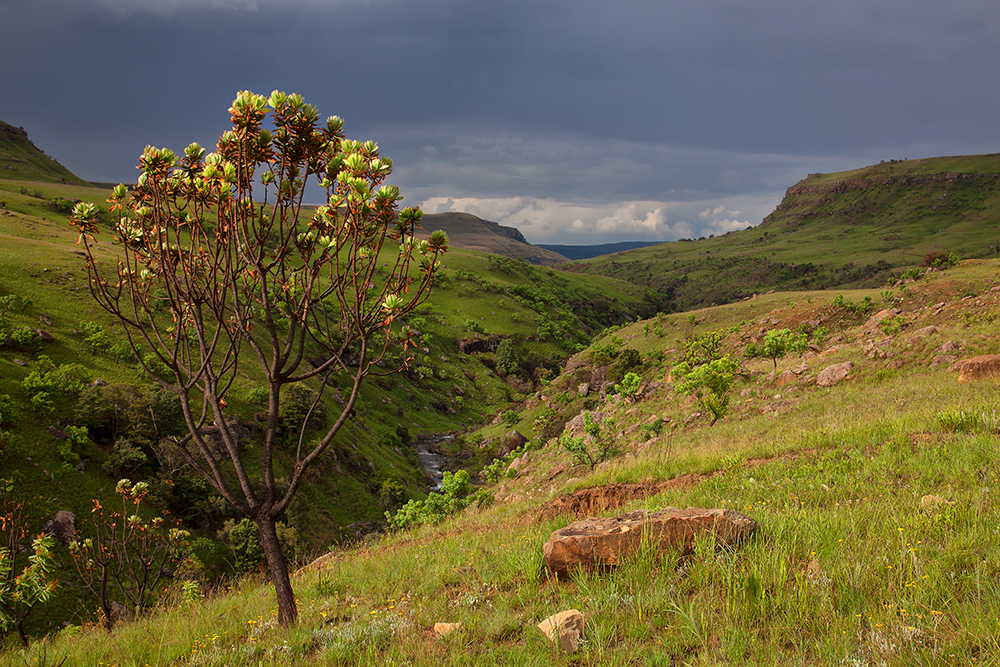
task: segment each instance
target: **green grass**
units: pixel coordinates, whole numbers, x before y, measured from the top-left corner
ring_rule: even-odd
[[[785,328],[797,318],[826,315],[832,327],[822,356],[791,355],[778,361],[778,372],[805,364],[801,382],[775,388],[769,360],[747,360],[728,416],[709,429],[705,418],[684,422],[694,409],[665,384],[637,404],[610,398],[596,406],[615,417],[623,455],[590,471],[572,464],[556,442],[540,443],[529,452],[529,472],[485,488],[498,499],[491,507],[471,508],[440,524],[336,549],[294,578],[302,616],[295,629],[278,628],[270,586],[248,578],[195,603],[172,602],[152,616],[120,625],[110,634],[96,628],[73,628],[37,642],[26,652],[11,645],[0,664],[51,664],[66,656],[67,664],[148,665],[498,665],[772,665],[990,665],[1000,660],[1000,548],[993,532],[1000,507],[1000,466],[996,458],[995,379],[961,383],[942,366],[927,368],[936,347],[948,339],[961,342],[963,358],[996,348],[996,261],[977,261],[931,275],[913,286],[900,305],[908,324],[889,337],[862,319],[834,318],[833,294],[814,294],[811,302],[777,294],[757,299],[765,312],[749,313],[745,303],[700,311],[695,333],[723,329],[730,353],[760,328]],[[635,507],[725,507],[748,513],[761,527],[749,544],[721,552],[703,541],[691,557],[646,549],[611,571],[555,581],[543,569],[542,545],[553,530],[571,522],[572,516],[536,521],[540,504],[566,491],[617,482],[682,480],[656,495],[603,513],[608,516]],[[569,607],[586,613],[585,642],[573,657],[555,651],[533,625]],[[670,343],[635,323],[614,332],[635,349],[667,350]],[[824,389],[806,381],[825,366],[847,359],[856,363],[851,379]],[[662,381],[677,351],[644,367],[644,379]],[[870,357],[864,351],[872,338],[890,340],[891,358]],[[655,415],[668,420],[662,434],[648,439],[638,427]],[[462,629],[444,640],[430,631],[436,622],[462,622]],[[576,379],[558,378],[542,392],[544,402]],[[914,339],[911,332],[930,323],[942,329],[927,339]],[[934,506],[921,503],[926,494],[948,501]],[[522,424],[539,409],[536,405],[522,409]],[[783,399],[792,403],[783,411],[766,408]],[[857,302],[865,293],[844,292],[844,297]],[[940,313],[927,305],[950,304]]]

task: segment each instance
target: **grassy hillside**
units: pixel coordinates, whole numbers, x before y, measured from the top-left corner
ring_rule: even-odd
[[[109,632],[73,626],[24,650],[11,647],[0,658],[0,665],[44,664],[171,665],[681,665],[968,665],[1000,662],[1000,548],[994,536],[998,497],[996,377],[960,383],[943,350],[960,360],[1000,350],[996,332],[1000,290],[998,260],[971,260],[951,270],[924,273],[892,290],[775,293],[744,302],[637,322],[606,334],[517,411],[517,428],[534,429],[544,414],[565,420],[585,408],[604,415],[605,434],[613,437],[622,454],[593,468],[577,464],[556,440],[533,436],[521,472],[486,486],[494,504],[467,510],[443,523],[331,551],[295,577],[302,619],[292,630],[276,626],[271,588],[252,578],[183,603],[179,591],[172,606]],[[611,515],[633,508],[659,509],[668,506],[728,507],[746,512],[761,525],[751,542],[728,552],[702,542],[692,556],[644,551],[606,572],[554,580],[543,569],[541,546],[552,531],[587,513]],[[715,333],[724,341],[720,351],[742,359],[727,416],[712,427],[693,401],[676,392],[670,370],[684,355],[687,342]],[[580,395],[577,388],[602,364],[626,358],[645,385],[636,397]],[[585,641],[575,655],[563,655],[532,626],[551,614],[572,607],[586,613]],[[777,360],[741,358],[746,345],[778,327],[806,331],[814,349]],[[827,365],[852,361],[851,374],[835,386],[818,386],[816,377]],[[460,631],[441,640],[431,630],[436,622],[462,622]],[[483,432],[484,446],[501,427]]]
[[[779,207],[757,227],[708,239],[684,240],[563,265],[567,270],[612,276],[657,289],[668,296],[676,309],[684,310],[715,303],[726,303],[772,289],[803,290],[837,287],[872,287],[885,284],[911,267],[918,267],[928,251],[954,252],[960,257],[986,257],[998,252],[997,232],[1000,221],[1000,154],[887,162],[848,172],[811,175],[789,189]]]
[[[81,520],[89,514],[93,498],[111,507],[118,477],[149,480],[154,486],[153,506],[169,510],[199,536],[213,539],[225,520],[239,518],[197,478],[166,461],[157,440],[176,419],[168,397],[148,384],[127,351],[123,331],[90,299],[83,257],[67,219],[71,200],[88,200],[107,207],[105,190],[61,183],[0,180],[0,312],[6,332],[32,332],[23,342],[11,337],[0,343],[0,438],[0,478],[13,480],[18,493],[27,492],[33,532],[60,509],[74,512]],[[303,488],[286,521],[299,530],[303,550],[314,551],[372,529],[347,527],[358,522],[379,522],[387,508],[379,492],[388,479],[400,484],[404,499],[423,497],[428,489],[413,441],[433,434],[461,432],[483,423],[531,390],[540,378],[557,370],[561,360],[588,344],[591,334],[611,325],[633,320],[648,307],[634,285],[601,277],[563,274],[511,259],[456,249],[448,255],[436,293],[408,322],[423,334],[418,360],[406,374],[368,381],[355,416],[338,436],[330,454],[316,464],[312,482]],[[262,406],[254,394],[261,377],[248,365],[228,396],[228,411],[252,434]],[[33,632],[79,614],[78,591],[66,585],[49,608],[52,613],[33,615],[29,625]],[[507,337],[522,348],[522,368],[503,378],[496,370],[496,344]],[[72,375],[74,381],[41,393],[28,378],[49,373],[55,376]],[[99,236],[98,260],[113,261],[116,253],[108,227]],[[123,438],[142,455],[124,466],[118,441]],[[444,452],[458,459],[473,455],[460,437]],[[462,340],[488,342],[481,351],[461,353]],[[217,544],[211,565],[226,568],[224,551]],[[72,426],[89,429],[82,439],[67,439]],[[337,407],[330,399],[331,418]]]
[[[451,212],[426,215],[423,225],[427,233],[440,229],[448,234],[450,243],[455,247],[523,259],[530,263],[550,266],[567,260],[567,258],[554,251],[530,244],[516,228],[502,226],[497,223],[483,220],[471,214]]]
[[[47,156],[31,142],[25,130],[0,121],[0,178],[12,180],[55,182],[80,185],[87,185],[86,181],[78,177],[53,159]]]

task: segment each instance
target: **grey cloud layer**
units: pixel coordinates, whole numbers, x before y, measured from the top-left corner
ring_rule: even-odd
[[[1000,5],[993,0],[844,0],[836,3],[814,0],[619,0],[509,0],[504,3],[468,0],[119,0],[0,2],[8,28],[0,55],[10,66],[0,71],[0,118],[27,128],[35,143],[86,177],[96,180],[131,180],[137,155],[147,143],[179,149],[193,140],[210,145],[227,124],[226,108],[238,89],[298,91],[324,112],[344,116],[350,135],[377,139],[397,163],[397,180],[417,201],[509,202],[532,201],[532,230],[548,229],[550,240],[573,243],[585,233],[605,241],[629,227],[598,221],[631,219],[635,230],[677,235],[682,222],[694,232],[761,220],[756,207],[732,202],[771,201],[806,173],[854,167],[881,159],[995,151],[1000,143]],[[699,214],[719,208],[743,213],[709,221]]]

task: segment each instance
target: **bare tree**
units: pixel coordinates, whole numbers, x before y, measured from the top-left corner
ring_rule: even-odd
[[[347,140],[339,117],[319,123],[317,110],[298,96],[274,91],[269,98],[243,91],[229,110],[234,128],[222,135],[213,154],[192,143],[180,159],[169,150],[147,147],[140,160],[138,182],[131,191],[119,184],[109,200],[117,214],[116,234],[121,246],[115,273],[109,276],[95,258],[96,206],[79,204],[72,217],[87,255],[91,292],[98,303],[120,321],[148,377],[178,394],[189,433],[175,442],[188,464],[257,526],[277,596],[279,622],[289,625],[297,619],[296,603],[274,526],[303,482],[304,473],[327,449],[354,409],[363,380],[370,375],[398,372],[407,363],[412,331],[395,321],[426,300],[447,245],[447,235],[438,231],[422,242],[414,237],[423,213],[417,208],[398,209],[399,188],[384,184],[393,167],[374,142]],[[226,397],[242,365],[253,363],[260,370],[269,392],[266,422],[260,447],[242,449],[234,425],[225,415]],[[279,488],[274,468],[279,444],[279,400],[284,389],[297,383],[309,383],[317,393],[299,428],[286,487]],[[318,436],[307,437],[307,425],[326,388],[335,381],[345,388],[339,415]],[[325,193],[326,204],[307,214],[302,202],[309,182]],[[209,425],[222,446],[219,452],[204,434]]]

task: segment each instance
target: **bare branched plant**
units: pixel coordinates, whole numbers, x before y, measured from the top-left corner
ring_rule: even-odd
[[[425,241],[415,239],[422,212],[411,207],[399,211],[400,188],[384,184],[393,166],[374,142],[346,140],[340,117],[319,123],[317,110],[298,96],[274,91],[269,98],[241,91],[229,111],[234,126],[219,139],[215,153],[192,143],[181,158],[166,149],[148,147],[141,158],[138,182],[132,189],[116,186],[109,201],[117,215],[116,233],[121,250],[111,275],[95,256],[96,206],[78,204],[71,219],[86,250],[91,292],[98,303],[121,323],[148,377],[179,395],[188,433],[174,443],[186,461],[228,501],[256,524],[276,591],[279,620],[288,625],[297,619],[296,603],[274,525],[290,505],[308,469],[328,448],[353,412],[362,383],[368,376],[397,372],[406,366],[414,332],[396,322],[427,299],[448,240],[444,232],[435,232]],[[242,448],[233,420],[225,414],[227,394],[245,364],[254,364],[263,375],[268,394],[266,421],[259,446]],[[307,382],[316,396],[298,427],[287,478],[279,485],[274,463],[279,445],[279,403],[283,390]],[[330,385],[346,388],[338,414],[316,435],[309,435],[312,415]],[[310,182],[325,194],[325,204],[308,214],[302,202]],[[205,436],[209,426],[219,447]]]

